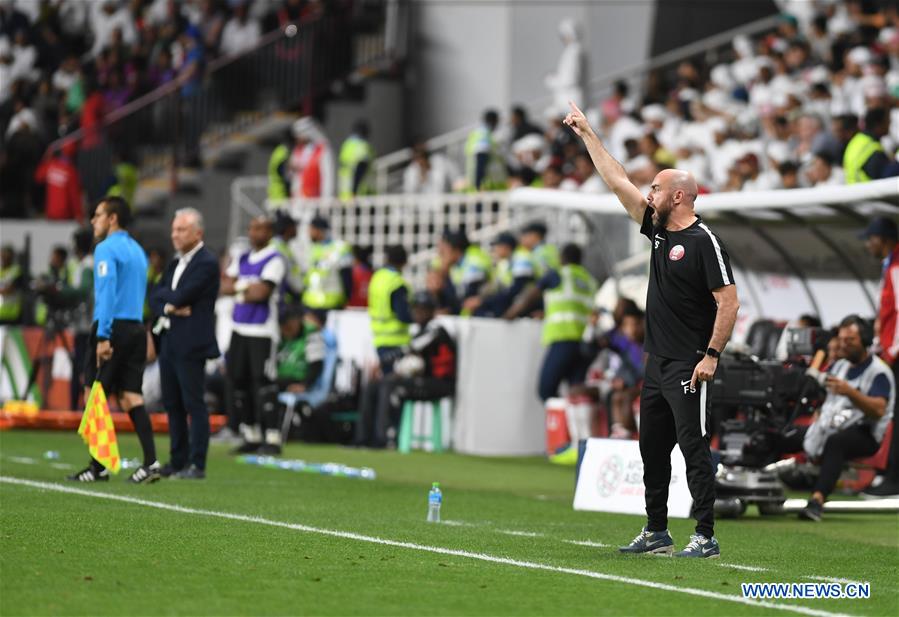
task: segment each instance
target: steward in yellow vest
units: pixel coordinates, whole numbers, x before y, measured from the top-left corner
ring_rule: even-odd
[[[889,161],[879,140],[888,133],[889,125],[889,117],[884,109],[874,108],[868,111],[865,116],[865,130],[857,132],[848,143],[843,158],[843,165],[846,184],[850,184],[866,182],[884,177],[883,173]]]
[[[469,133],[465,145],[465,170],[467,183],[469,191],[498,190],[505,188],[505,166],[496,141],[493,134],[499,124],[499,115],[496,111],[491,109],[484,113],[481,125]]]
[[[491,279],[492,264],[487,254],[479,245],[469,244],[466,234],[461,231],[444,233],[438,244],[439,269],[444,277],[444,293],[454,313],[468,315],[463,307],[466,300],[478,295]]]
[[[306,307],[317,310],[341,309],[346,303],[352,289],[352,254],[350,246],[345,241],[332,239],[330,235],[330,222],[322,217],[315,217],[311,222],[309,228],[309,237],[312,242],[304,282],[302,302]]]
[[[340,199],[347,200],[357,196],[374,194],[373,167],[375,152],[368,140],[369,132],[368,123],[364,120],[358,120],[354,126],[352,134],[343,142],[339,153],[338,194]]]
[[[382,374],[387,375],[392,372],[394,360],[402,355],[396,351],[408,344],[411,339],[409,328],[412,318],[409,304],[410,287],[402,275],[402,270],[406,264],[407,256],[405,249],[401,246],[392,246],[387,248],[386,265],[375,272],[369,284],[368,308],[374,345],[380,361]]]
[[[561,266],[558,271],[550,270],[539,280],[536,288],[529,292],[506,313],[506,318],[510,319],[522,314],[537,295],[543,293],[545,309],[542,339],[547,348],[538,382],[538,394],[542,400],[557,396],[560,383],[565,380],[569,386],[583,382],[589,362],[581,353],[581,340],[592,310],[598,283],[582,265],[582,249],[574,244],[566,244],[562,251]]]
[[[463,308],[476,316],[491,317],[501,317],[527,287],[535,282],[535,271],[534,262],[530,251],[518,245],[518,240],[510,232],[502,232],[492,241],[493,261],[493,278],[491,282],[481,294],[465,301]]]

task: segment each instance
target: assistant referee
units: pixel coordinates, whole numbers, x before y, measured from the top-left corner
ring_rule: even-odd
[[[91,220],[97,245],[94,252],[94,321],[84,370],[85,400],[92,383],[99,379],[107,395],[115,394],[120,406],[129,414],[143,450],[143,464],[135,470],[128,480],[133,483],[150,483],[159,479],[161,466],[157,460],[151,423],[142,398],[142,382],[147,350],[147,334],[142,321],[147,281],[147,260],[143,248],[125,231],[131,219],[127,201],[119,197],[106,197],[97,205]],[[68,477],[71,481],[86,482],[109,481],[109,472],[93,458],[87,468]]]
[[[674,554],[678,557],[719,558],[720,549],[714,534],[715,481],[709,446],[707,385],[714,377],[720,354],[730,337],[740,307],[727,252],[720,240],[693,210],[699,187],[690,172],[668,169],[656,175],[646,199],[628,178],[622,166],[606,150],[581,111],[573,104],[564,121],[584,142],[599,173],[653,245],[646,308],[645,351],[649,354],[641,397],[640,424],[640,448],[643,461],[647,524],[630,545],[618,549],[625,553],[673,553],[673,541],[667,529],[667,502],[671,471],[670,456],[675,444],[679,445],[686,462],[688,484],[693,500],[693,513],[698,523],[685,549]]]

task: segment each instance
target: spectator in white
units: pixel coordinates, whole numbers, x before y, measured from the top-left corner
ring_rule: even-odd
[[[677,158],[677,168],[692,173],[697,182],[701,186],[708,186],[711,181],[711,175],[709,161],[707,156],[702,148],[688,140],[684,140],[681,147],[676,150],[674,154]]]
[[[37,49],[29,43],[27,31],[21,29],[15,32],[11,51],[13,58],[13,62],[11,68],[11,80],[23,79],[31,82],[36,80],[40,73],[34,68],[37,60]]]
[[[172,20],[175,15],[181,16],[183,13],[183,7],[178,5],[172,0],[152,0],[150,6],[146,9],[144,14],[147,22],[155,28],[159,28],[165,25]]]
[[[780,165],[789,161],[793,161],[795,157],[792,155],[791,150],[786,142],[782,141],[770,141],[765,148],[765,153],[767,160],[769,169],[778,169]]]
[[[89,10],[92,3],[91,0],[68,0],[61,2],[56,2],[58,13],[58,18],[57,22],[60,26],[64,38],[77,40],[82,37],[87,28]]]
[[[738,58],[731,65],[731,73],[737,82],[742,85],[747,87],[755,78],[758,72],[758,67],[754,55],[752,41],[745,35],[740,35],[734,38],[733,48]]]
[[[234,8],[234,15],[226,24],[222,33],[220,50],[223,55],[232,55],[252,49],[259,41],[261,34],[261,26],[257,19],[249,19],[249,4],[248,0],[241,0]]]
[[[576,22],[569,17],[559,22],[558,31],[564,46],[556,71],[546,76],[544,82],[547,88],[551,90],[553,97],[553,104],[545,112],[551,116],[563,116],[569,111],[568,102],[571,101],[580,106],[584,103],[583,72],[584,58]]]
[[[683,145],[684,141],[689,139],[691,128],[695,123],[686,119],[685,111],[676,95],[672,95],[667,100],[665,106],[665,119],[662,127],[657,133],[659,139],[664,146],[672,150],[675,150]]]
[[[79,79],[81,72],[80,64],[77,56],[73,53],[66,56],[66,57],[52,76],[52,84],[53,88],[64,96],[68,93],[70,89]]]
[[[418,142],[412,146],[413,153],[412,160],[403,173],[403,193],[408,194],[428,194],[433,195],[451,192],[459,183],[462,177],[458,167],[448,158],[439,152],[429,153],[424,142]]]
[[[761,171],[758,157],[753,153],[748,153],[741,158],[737,163],[738,170],[743,179],[742,190],[747,191],[773,190],[780,187],[780,180],[777,173],[768,171],[763,172]]]
[[[830,74],[824,69],[821,81],[814,81],[811,86],[804,108],[807,113],[814,114],[823,119],[827,120],[831,119],[833,103],[829,84]]]
[[[841,185],[845,183],[844,175],[842,168],[834,164],[835,160],[828,152],[819,152],[814,154],[805,171],[805,177],[810,186],[826,186]]]
[[[743,148],[737,140],[729,139],[728,125],[724,118],[716,117],[706,122],[706,126],[710,129],[712,136],[712,143],[706,148],[711,166],[711,177],[713,185],[717,188],[722,188],[727,184],[730,170],[743,153]]]
[[[834,100],[833,111],[837,113],[852,113],[858,116],[863,116],[865,111],[864,98],[864,84],[862,80],[865,74],[865,69],[873,59],[871,51],[866,47],[859,46],[851,49],[845,54],[844,63],[844,70],[841,76],[837,76],[833,83],[832,96]]]
[[[770,115],[773,111],[773,106],[772,102],[775,92],[772,82],[774,75],[774,66],[772,61],[767,56],[760,56],[756,61],[758,70],[757,77],[749,91],[750,95],[749,100],[751,105],[759,116],[765,116]]]
[[[641,193],[647,193],[650,188],[650,184],[658,171],[657,167],[650,158],[644,155],[640,155],[629,161],[624,166],[625,170],[631,182],[640,189]]]
[[[534,175],[542,173],[547,167],[551,160],[551,154],[548,149],[546,141],[541,134],[530,134],[512,143],[510,167],[521,176],[525,184],[529,184]]]
[[[799,172],[799,166],[795,161],[787,160],[780,163],[777,167],[777,171],[780,177],[780,188],[785,189],[792,189],[801,188]]]
[[[834,160],[839,157],[842,149],[836,138],[825,130],[821,118],[811,113],[804,113],[795,120],[795,134],[789,141],[790,148],[801,163],[808,163],[816,153],[825,152]]]
[[[16,99],[13,105],[13,115],[6,130],[6,138],[8,139],[16,133],[26,127],[33,133],[40,133],[41,128],[36,115],[33,111],[26,103],[24,99]]]
[[[588,153],[582,152],[576,156],[574,164],[575,172],[572,179],[579,184],[574,190],[584,193],[598,194],[610,192],[608,187],[602,180],[594,165]]]
[[[90,25],[94,35],[94,42],[90,54],[95,57],[105,48],[109,45],[113,37],[113,31],[117,29],[121,32],[123,42],[129,47],[137,43],[137,34],[134,21],[126,5],[116,0],[101,0],[91,5]]]
[[[733,94],[736,89],[736,84],[727,65],[720,64],[712,68],[710,75],[710,86],[702,96],[703,105],[716,113],[727,115],[735,115],[745,106],[733,98]]]
[[[601,105],[602,123],[602,131],[605,137],[604,141],[610,153],[616,160],[625,161],[629,158],[624,144],[627,139],[639,139],[643,134],[641,126],[633,117],[622,112],[618,102],[612,99],[608,99]]]

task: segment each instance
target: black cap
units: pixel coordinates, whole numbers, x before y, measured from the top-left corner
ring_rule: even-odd
[[[877,236],[895,241],[899,241],[899,230],[897,230],[897,225],[894,220],[884,217],[879,217],[872,220],[867,227],[858,237],[862,239],[866,239],[872,236]]]
[[[432,295],[426,291],[419,291],[414,294],[411,305],[427,308],[436,308],[436,303]]]
[[[514,249],[518,244],[517,240],[513,234],[508,232],[502,232],[496,236],[492,242],[493,245],[497,245],[501,244],[506,245]]]
[[[310,221],[310,226],[322,230],[330,230],[330,222],[325,218],[321,216],[316,216]]]
[[[442,236],[442,240],[447,243],[452,247],[464,252],[469,245],[469,241],[465,232],[461,230],[453,231],[446,230]]]
[[[533,221],[524,226],[521,233],[536,233],[544,237],[547,233],[547,226],[543,222],[537,221]]]
[[[295,227],[297,222],[286,210],[277,210],[275,214],[274,225],[273,225],[275,233],[280,234],[291,227]]]

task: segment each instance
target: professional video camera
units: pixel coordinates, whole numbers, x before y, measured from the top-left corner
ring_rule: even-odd
[[[787,329],[787,361],[763,360],[742,354],[724,354],[711,389],[711,411],[720,439],[720,462],[716,475],[717,493],[716,510],[720,516],[740,516],[749,504],[756,504],[762,514],[779,512],[785,499],[782,486],[775,472],[763,468],[778,459],[777,436],[800,415],[812,413],[823,401],[825,393],[821,385],[823,376],[820,372],[829,338],[826,331],[818,328]]]

